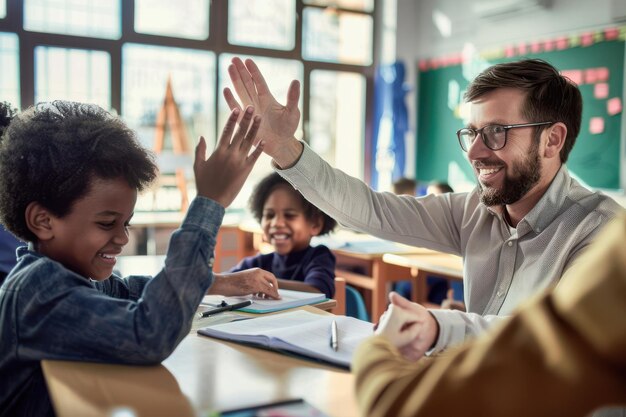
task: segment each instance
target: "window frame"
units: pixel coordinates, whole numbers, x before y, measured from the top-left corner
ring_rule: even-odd
[[[364,180],[369,183],[371,178],[373,97],[375,68],[379,62],[382,27],[382,0],[374,0],[374,10],[370,12],[358,12],[373,17],[373,39],[372,64],[367,66],[326,62],[308,61],[302,58],[302,48],[303,12],[304,8],[323,8],[325,6],[305,5],[302,0],[296,0],[296,16],[295,47],[291,50],[279,50],[228,44],[228,0],[210,1],[209,37],[205,40],[197,40],[139,33],[134,30],[134,16],[135,2],[131,0],[121,0],[121,37],[117,39],[106,39],[28,31],[24,30],[23,23],[24,4],[22,0],[7,0],[6,17],[0,20],[0,31],[17,33],[19,41],[19,68],[21,107],[26,108],[34,104],[35,75],[34,70],[34,50],[36,46],[88,49],[104,51],[110,55],[111,69],[110,77],[111,95],[110,99],[111,107],[119,113],[121,109],[122,79],[122,46],[126,43],[132,43],[214,51],[216,55],[215,103],[223,99],[218,88],[219,78],[219,58],[222,53],[242,55],[252,55],[301,61],[303,65],[302,106],[301,112],[303,119],[303,138],[307,140],[307,127],[309,122],[310,76],[313,70],[347,71],[362,74],[366,81],[366,91],[363,168]],[[218,120],[218,112],[219,106],[215,106],[214,120]],[[354,13],[354,10],[338,8],[338,11]],[[216,137],[221,126],[216,126]]]

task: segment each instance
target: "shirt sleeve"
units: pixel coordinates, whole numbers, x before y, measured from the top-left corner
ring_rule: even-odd
[[[384,239],[419,247],[424,247],[439,251],[461,255],[460,229],[467,203],[468,194],[464,193],[445,194],[437,196],[433,195],[422,197],[400,196],[387,192],[376,192],[363,182],[332,167],[303,142],[303,152],[297,163],[291,168],[280,170],[274,165],[276,171],[301,192],[306,199],[343,225]]]
[[[58,359],[135,364],[161,363],[190,331],[192,319],[202,298],[212,282],[213,252],[224,209],[214,201],[198,196],[192,203],[180,228],[171,237],[164,268],[152,279],[131,279],[125,282],[117,281],[108,287],[119,293],[109,295],[99,291],[88,281],[46,258],[41,267],[50,268],[50,274],[40,280],[42,286],[21,293],[16,308],[18,312],[18,356],[24,360]],[[114,298],[110,295],[127,295],[120,298]]]
[[[626,403],[626,321],[615,318],[626,316],[626,249],[622,242],[626,233],[626,217],[619,223],[609,226],[603,234],[601,243],[596,244],[581,256],[552,293],[540,295],[529,301],[508,320],[474,341],[446,352],[436,357],[425,358],[415,362],[407,362],[387,340],[379,336],[368,339],[357,349],[352,366],[356,381],[356,395],[362,414],[374,417],[444,415],[521,416],[587,415],[593,410],[604,405]]]
[[[318,289],[322,292],[329,298],[333,298],[335,291],[334,279],[335,275],[335,257],[328,248],[322,245],[314,247],[315,252],[310,261],[303,269],[304,275],[304,283],[314,287]]]
[[[508,317],[504,316],[489,315],[481,316],[480,314],[463,312],[458,310],[436,309],[429,309],[430,313],[434,316],[438,323],[439,327],[439,335],[435,345],[427,354],[428,355],[441,352],[449,347],[457,345],[484,332],[495,324],[506,321]]]

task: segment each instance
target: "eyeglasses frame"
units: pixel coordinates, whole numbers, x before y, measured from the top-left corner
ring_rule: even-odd
[[[531,127],[536,126],[547,125],[557,123],[552,121],[546,122],[540,122],[528,123],[505,125],[501,125],[495,124],[487,125],[479,129],[475,129],[466,127],[460,129],[456,132],[459,143],[463,151],[467,152],[470,150],[464,148],[462,139],[461,138],[461,131],[468,130],[474,132],[475,138],[479,135],[486,147],[492,150],[501,150],[506,146],[508,138],[508,131],[514,128]],[[494,149],[487,144],[482,133],[485,128],[491,127],[492,126],[500,126],[504,129],[505,135],[504,142],[502,146],[498,148]]]

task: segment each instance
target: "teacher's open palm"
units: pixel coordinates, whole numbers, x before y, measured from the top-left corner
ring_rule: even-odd
[[[300,119],[300,112],[298,108],[298,102],[300,91],[299,81],[295,80],[291,82],[288,92],[286,105],[280,104],[271,93],[258,67],[250,58],[244,62],[239,58],[234,58],[228,68],[229,75],[239,99],[239,103],[229,88],[224,88],[224,96],[231,110],[251,105],[255,108],[256,114],[261,115],[262,119],[257,138],[265,142],[264,151],[272,157],[284,142],[293,138]]]

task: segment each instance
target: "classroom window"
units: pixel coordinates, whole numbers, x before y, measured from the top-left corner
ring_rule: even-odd
[[[112,39],[119,39],[121,35],[120,0],[25,0],[24,7],[24,29],[31,31]]]
[[[163,152],[172,155],[173,138],[170,126],[166,126],[164,148],[157,161],[161,168],[186,163],[187,180],[192,179],[193,148],[199,135],[204,135],[211,150],[220,134],[229,111],[220,90],[230,84],[227,67],[233,55],[254,57],[278,101],[284,104],[290,80],[297,79],[301,82],[300,121],[294,136],[313,144],[316,149],[325,149],[323,156],[357,177],[368,179],[372,165],[366,150],[371,140],[361,109],[371,105],[372,95],[360,82],[373,74],[373,21],[377,23],[374,0],[184,0],[175,2],[159,0],[23,0],[21,7],[16,0],[0,0],[0,90],[1,98],[22,110],[41,100],[64,99],[94,102],[109,110],[113,108],[138,135],[142,145],[154,148],[157,115],[162,105],[169,76],[191,148],[189,155],[174,155],[166,161]],[[269,158],[263,155],[232,208],[239,209],[246,207],[247,195],[258,180],[271,171]],[[331,85],[340,90],[343,82],[356,89],[341,97],[334,90],[320,91],[320,85]],[[150,200],[138,209],[175,210]],[[359,97],[371,103],[358,104],[349,114],[346,102]],[[340,152],[358,157],[337,161]],[[323,76],[323,70],[335,75]],[[336,81],[321,81],[328,77]]]
[[[135,20],[134,24],[136,32],[150,34],[200,40],[207,39],[209,35],[209,18],[210,14],[209,10],[210,0],[182,0],[175,2],[168,0],[135,0]]]
[[[228,21],[228,40],[229,44],[284,50],[292,50],[295,45],[295,24],[296,20],[295,5],[295,0],[229,0]]]
[[[365,114],[365,94],[366,88],[365,77],[357,73],[321,70],[314,70],[311,74],[310,114],[309,143],[312,148],[333,166],[342,170],[352,176],[363,179],[363,153]],[[350,159],[344,156],[351,155]]]
[[[374,10],[374,0],[304,0],[304,4],[320,6],[324,6],[336,8],[339,7],[346,9],[370,12]]]
[[[122,97],[122,115],[132,129],[137,130],[141,141],[147,148],[152,148],[155,132],[156,117],[165,97],[168,78],[170,79],[174,98],[184,121],[188,140],[193,146],[201,134],[208,140],[210,150],[215,138],[214,100],[215,94],[215,54],[211,52],[169,47],[152,46],[137,44],[125,44],[122,51],[123,72]]]
[[[252,58],[258,66],[266,78],[266,81],[270,89],[278,101],[285,105],[286,102],[287,90],[291,80],[298,79],[302,84],[303,76],[303,65],[300,61],[254,56],[248,56],[236,55],[243,59]],[[272,171],[270,163],[270,159],[267,155],[263,154],[259,159],[250,175],[250,180],[246,182],[242,190],[233,204],[234,207],[245,207],[252,188],[261,179]],[[219,60],[219,88],[221,92],[225,87],[233,88],[227,71],[228,66],[235,55],[229,54],[221,54]],[[224,99],[218,100],[218,126],[224,126],[230,111]],[[295,134],[296,138],[302,138],[302,123],[300,120],[300,124],[297,129]],[[302,109],[302,94],[298,108]]]
[[[35,50],[35,102],[63,99],[67,100],[94,103],[108,110],[111,106],[110,99],[110,55],[106,52],[101,51],[37,46]]]
[[[368,65],[372,64],[373,42],[373,18],[368,15],[347,12],[329,8],[324,9],[308,7],[304,9],[302,46],[304,59],[309,60],[361,65]]]
[[[2,76],[0,76],[0,95],[2,101],[7,101],[15,108],[21,108],[21,102],[19,92],[20,87],[19,80],[19,60],[18,56],[19,44],[18,36],[12,33],[0,33],[0,68],[2,68]]]

